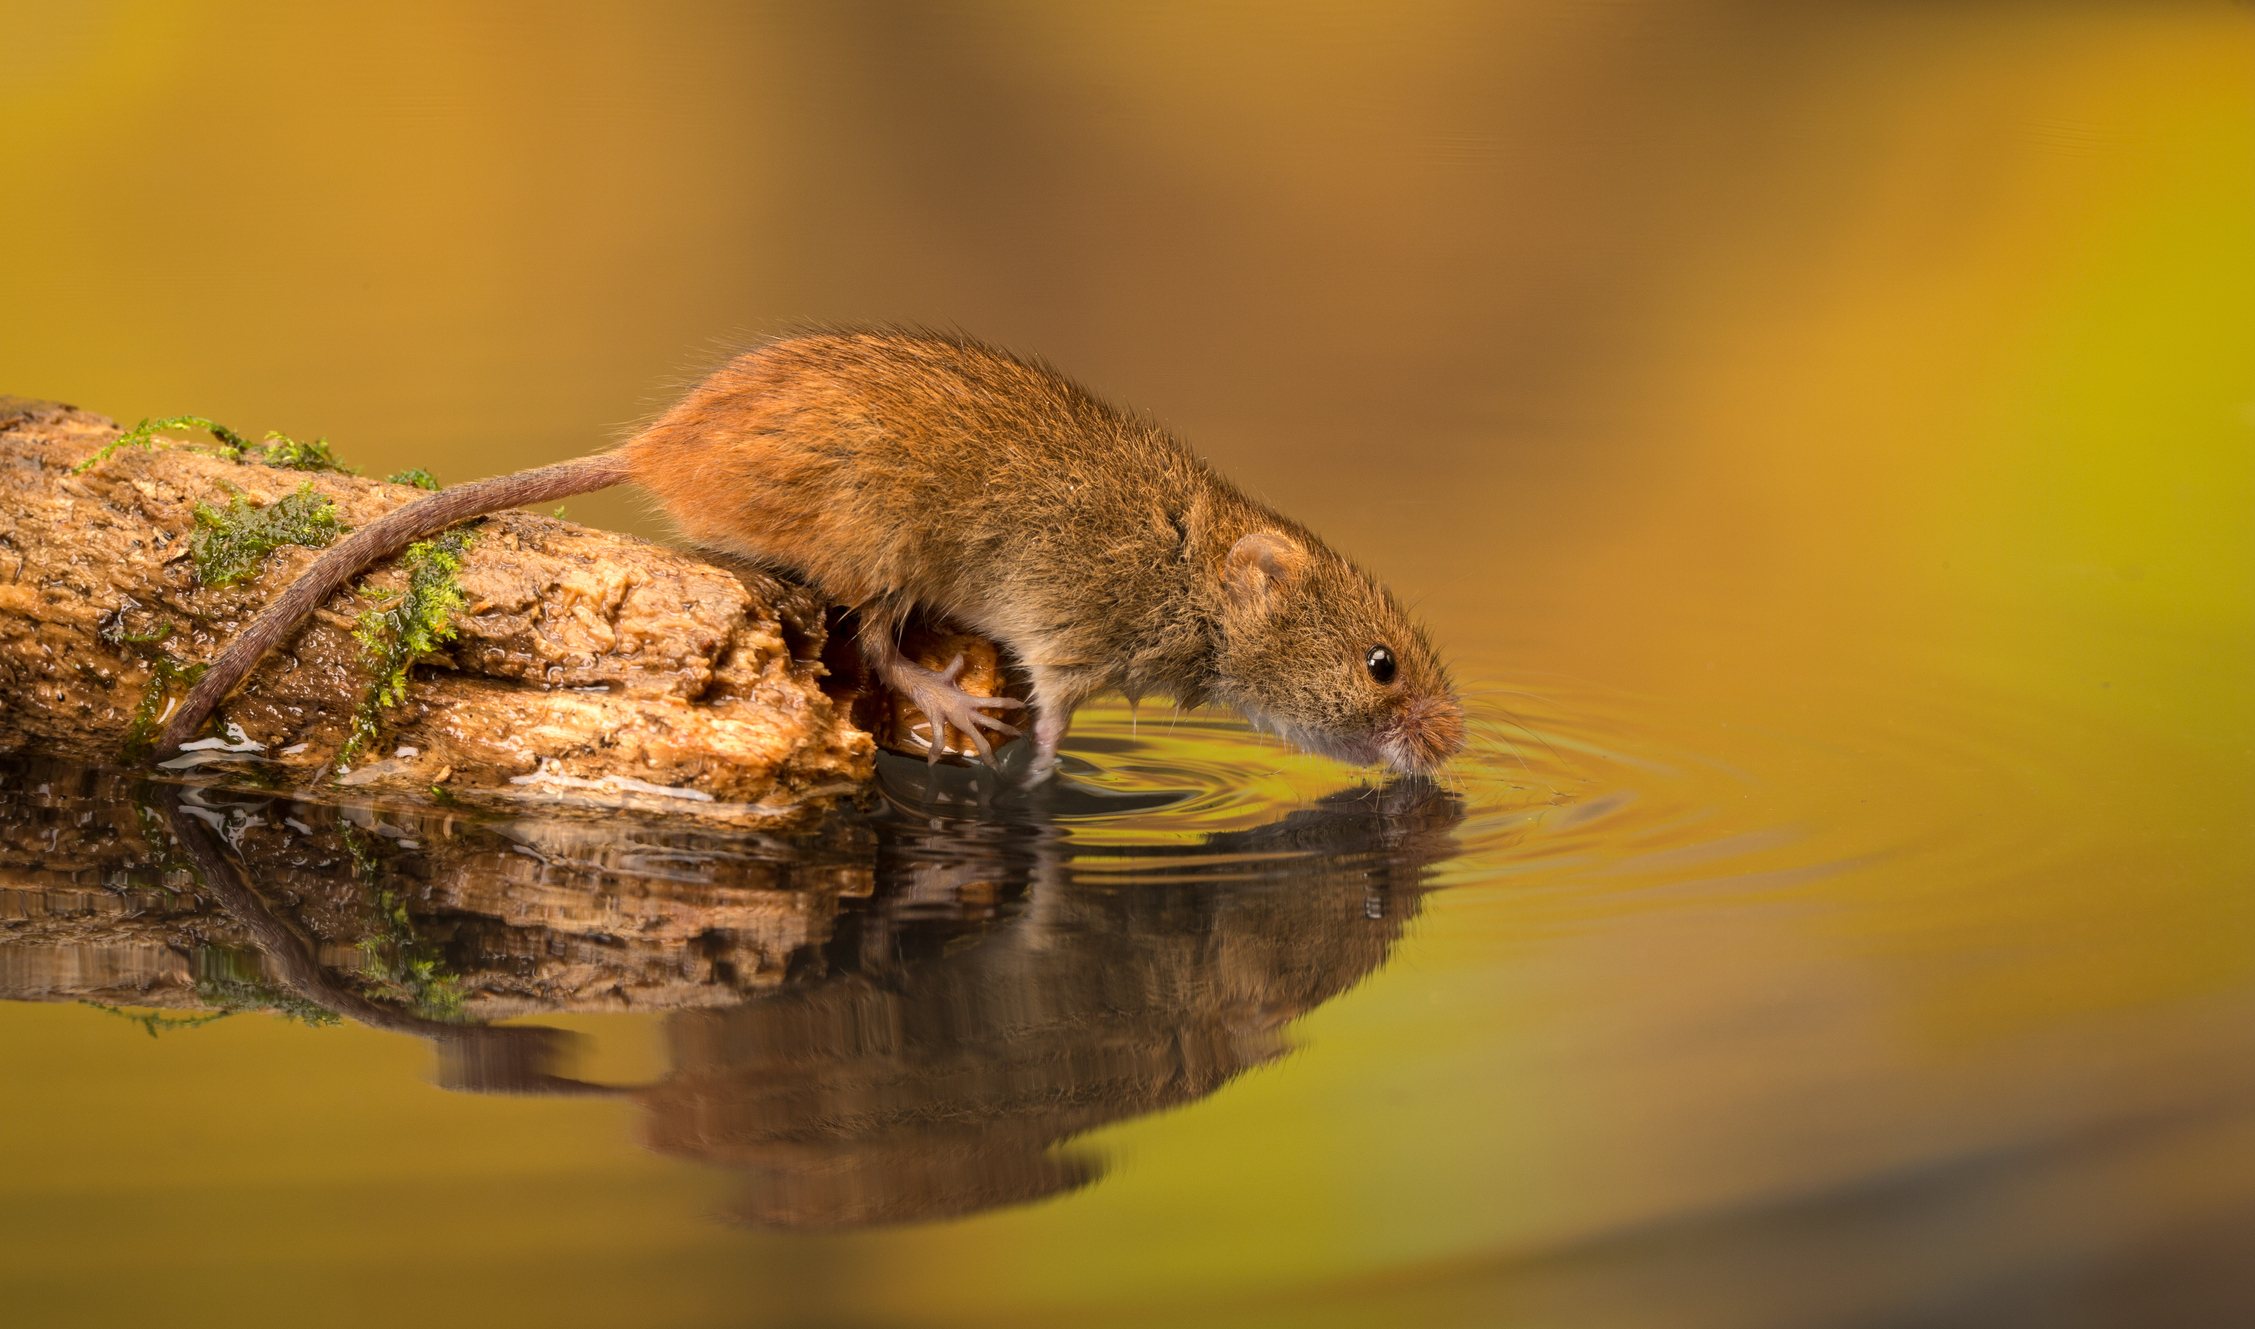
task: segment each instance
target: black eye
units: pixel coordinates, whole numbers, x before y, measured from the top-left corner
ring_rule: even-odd
[[[1366,667],[1370,675],[1378,684],[1385,685],[1390,684],[1396,676],[1396,661],[1391,651],[1383,645],[1372,647],[1366,658]]]

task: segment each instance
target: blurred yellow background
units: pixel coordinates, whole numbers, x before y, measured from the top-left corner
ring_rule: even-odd
[[[2244,1038],[2255,973],[2255,10],[2216,4],[1521,3],[1213,6],[0,4],[10,83],[0,97],[0,390],[62,399],[124,419],[181,412],[331,441],[371,475],[420,464],[450,482],[579,454],[619,436],[733,348],[807,323],[898,322],[955,326],[1050,362],[1160,420],[1419,603],[1467,687],[1560,740],[1569,792],[1626,820],[1555,818],[1524,846],[1475,819],[1416,940],[1387,972],[1302,1023],[1304,1053],[1190,1110],[1105,1131],[1120,1174],[1075,1199],[941,1227],[826,1239],[733,1232],[704,1220],[723,1183],[631,1150],[621,1108],[444,1098],[383,1035],[237,1022],[153,1050],[73,1009],[7,1008],[0,1116],[17,1139],[101,1137],[11,1164],[0,1281],[93,1324],[138,1294],[86,1290],[131,1261],[96,1240],[155,1243],[154,1277],[263,1305],[283,1293],[355,1324],[402,1283],[443,1310],[643,1323],[1044,1323],[1118,1306],[1122,1324],[1483,1319],[1510,1304],[1539,1324],[1849,1324],[1886,1296],[1778,1272],[1745,1237],[1692,1297],[1591,1289],[1521,1261],[1583,1241],[2172,1111],[2218,1126],[2122,1161],[2077,1153],[2040,1179],[2069,1211],[2126,1215],[2117,1229],[2049,1228],[2004,1205],[1985,1242],[1846,1248],[1913,1287],[1963,1289],[2255,1214]],[[573,518],[662,536],[664,524],[622,492],[571,502]],[[1493,744],[1460,774],[1480,813],[1518,810]]]

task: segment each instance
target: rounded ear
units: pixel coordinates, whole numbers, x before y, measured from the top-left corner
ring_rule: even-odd
[[[1266,612],[1273,599],[1294,586],[1309,559],[1304,548],[1288,537],[1272,531],[1254,531],[1238,539],[1224,559],[1223,586],[1230,601],[1238,607]]]

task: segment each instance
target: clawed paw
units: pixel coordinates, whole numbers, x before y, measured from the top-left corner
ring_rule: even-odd
[[[945,669],[936,672],[926,671],[927,681],[909,690],[910,699],[933,726],[926,758],[934,764],[947,749],[949,728],[968,736],[983,761],[990,766],[997,765],[992,745],[984,731],[994,731],[1006,740],[1020,736],[1022,730],[987,712],[985,708],[1022,709],[1027,704],[1019,699],[1003,696],[982,697],[968,693],[954,683],[966,663],[959,653]]]

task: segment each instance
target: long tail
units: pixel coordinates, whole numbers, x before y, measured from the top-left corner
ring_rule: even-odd
[[[333,593],[369,565],[419,539],[474,516],[602,489],[632,479],[630,470],[617,454],[598,455],[451,487],[391,511],[356,530],[329,548],[214,659],[165,727],[157,750],[167,755],[194,736],[211,712],[271,650]]]

